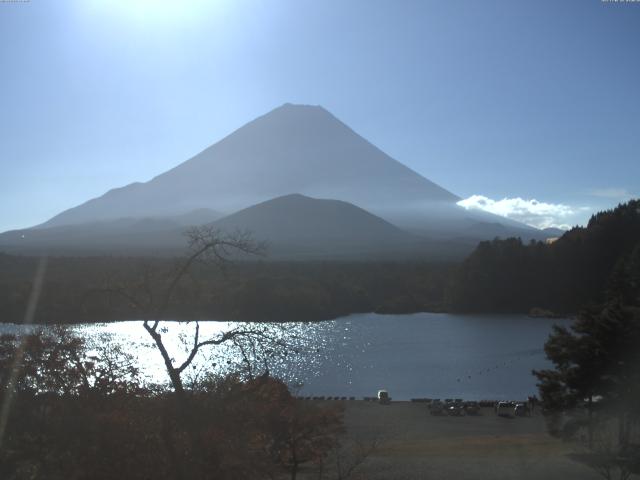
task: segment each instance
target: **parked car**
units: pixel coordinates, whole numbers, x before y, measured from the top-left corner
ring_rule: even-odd
[[[447,411],[448,415],[451,416],[464,416],[465,414],[465,409],[464,409],[462,404],[460,403],[453,403],[448,406]]]
[[[387,390],[379,390],[378,393],[378,400],[380,404],[382,404],[386,405],[390,404],[390,398]]]
[[[527,405],[523,403],[519,403],[515,405],[514,410],[514,416],[520,416],[518,417],[528,416],[529,414],[529,409]]]
[[[474,401],[469,401],[464,404],[464,408],[467,414],[472,415],[476,415],[480,413],[480,406],[478,402]]]
[[[514,406],[512,402],[500,401],[496,406],[495,410],[497,415],[500,416],[507,416],[509,417],[513,415],[514,411]]]
[[[432,416],[433,415],[442,415],[445,411],[444,404],[438,399],[434,399],[429,405],[429,410]]]

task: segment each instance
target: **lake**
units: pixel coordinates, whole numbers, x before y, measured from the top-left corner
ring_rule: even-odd
[[[568,325],[571,321],[563,319],[530,318],[523,315],[462,315],[431,313],[419,313],[407,315],[356,314],[317,324],[286,324],[283,328],[275,327],[281,339],[293,338],[294,349],[285,357],[273,357],[269,362],[270,371],[287,380],[297,394],[308,396],[374,396],[379,388],[386,388],[395,400],[419,397],[479,399],[522,399],[537,392],[531,370],[546,368],[550,366],[544,355],[543,346],[554,324]],[[154,350],[140,320],[105,324],[76,326],[75,330],[92,344],[99,345],[109,339],[122,345],[137,358],[149,381],[162,382],[166,377],[160,355]],[[196,376],[207,366],[213,365],[220,371],[241,365],[239,351],[233,346],[203,351],[189,375]],[[194,327],[194,323],[162,322],[166,329],[163,336],[176,360],[184,357],[183,344],[188,344]],[[231,322],[213,322],[201,322],[201,337],[210,336],[237,325]],[[0,333],[23,331],[28,327],[2,323]]]

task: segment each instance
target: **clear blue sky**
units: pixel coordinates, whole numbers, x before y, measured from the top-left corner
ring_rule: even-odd
[[[320,104],[393,157],[464,198],[479,195],[494,200],[519,198],[550,203],[550,210],[564,206],[563,223],[584,223],[590,213],[640,194],[640,3],[606,3],[599,0],[340,1],[134,0],[32,0],[27,3],[0,3],[0,231],[33,225],[105,191],[135,181],[145,181],[183,161],[255,117],[285,102]]]

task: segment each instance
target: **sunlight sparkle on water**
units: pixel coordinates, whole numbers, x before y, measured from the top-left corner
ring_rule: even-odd
[[[283,379],[293,386],[300,386],[305,379],[317,374],[319,366],[332,353],[326,332],[333,327],[333,322],[319,323],[255,324],[256,328],[267,329],[273,344],[264,346],[262,352],[253,351],[245,345],[244,358],[241,351],[242,345],[235,342],[229,342],[219,346],[202,348],[189,371],[185,373],[187,381],[196,380],[209,371],[218,374],[223,374],[240,370],[245,366],[243,360],[247,355],[257,375],[268,368],[271,374]],[[144,328],[141,321],[126,321],[113,323],[76,326],[75,331],[88,340],[90,345],[110,341],[117,342],[136,358],[141,367],[146,383],[163,384],[168,380],[163,360]],[[188,356],[196,326],[195,322],[166,322],[160,324],[161,333],[168,351],[176,365],[180,365]],[[253,325],[233,322],[206,321],[200,323],[200,339],[216,338],[225,332],[241,326],[247,328]],[[264,348],[272,348],[273,352],[266,361],[264,358]],[[286,350],[280,349],[276,342],[281,342],[287,346]]]

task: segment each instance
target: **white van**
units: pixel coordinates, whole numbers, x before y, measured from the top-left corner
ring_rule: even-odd
[[[378,400],[380,404],[389,404],[390,402],[390,398],[388,392],[385,390],[379,390],[378,393]]]

